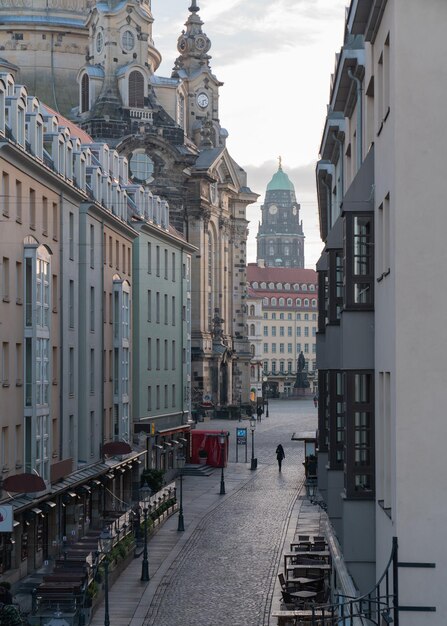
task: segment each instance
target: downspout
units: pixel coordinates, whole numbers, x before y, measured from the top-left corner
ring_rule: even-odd
[[[326,189],[327,203],[327,217],[328,231],[332,226],[332,208],[331,191],[330,187],[326,181],[322,179],[321,180],[321,181],[323,185]]]
[[[348,75],[350,79],[355,81],[356,85],[357,97],[357,170],[359,170],[363,161],[362,148],[363,113],[362,98],[362,83],[359,78],[355,76],[350,68],[348,70]]]
[[[340,171],[340,183],[341,191],[339,204],[339,208],[341,211],[341,208],[344,196],[344,160],[343,147],[344,143],[338,136],[336,133],[333,133],[333,137],[339,146]]]
[[[180,267],[179,271],[179,275],[181,282],[181,294],[180,311],[181,335],[180,360],[182,376],[181,393],[182,424],[183,426],[184,412],[184,389],[185,387],[184,382],[186,379],[186,371],[183,369],[186,364],[183,363],[184,335],[183,305],[184,299],[184,289],[183,264],[183,260],[184,250],[182,246],[181,248]]]
[[[59,402],[59,412],[60,416],[59,425],[59,461],[64,459],[64,448],[63,444],[64,426],[64,382],[64,358],[65,346],[63,342],[64,332],[63,322],[64,314],[62,292],[64,287],[63,274],[61,270],[59,273],[59,289],[57,306],[59,311],[59,353],[60,365],[59,369],[60,373]],[[64,267],[63,258],[63,233],[62,226],[63,204],[64,197],[62,191],[59,195],[60,199],[59,208],[59,256],[60,268]],[[58,512],[57,519],[58,529],[57,529],[60,545],[63,546],[64,526],[63,499],[61,494],[58,499]]]

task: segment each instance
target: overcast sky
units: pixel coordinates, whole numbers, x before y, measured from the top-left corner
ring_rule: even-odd
[[[197,0],[204,31],[211,40],[211,66],[214,73],[224,84],[220,91],[220,123],[230,132],[227,146],[233,158],[247,171],[249,187],[261,196],[259,204],[249,207],[247,216],[249,220],[248,262],[256,261],[256,233],[266,186],[278,167],[278,155],[282,156],[283,168],[294,184],[306,235],[306,267],[314,267],[322,248],[319,233],[314,173],[329,95],[330,76],[335,66],[335,54],[342,46],[346,0]],[[154,19],[153,34],[156,46],[164,58],[157,75],[170,76],[177,53],[176,43],[189,13],[190,0],[151,0]]]

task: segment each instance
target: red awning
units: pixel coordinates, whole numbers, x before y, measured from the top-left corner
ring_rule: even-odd
[[[3,489],[8,492],[21,493],[33,493],[42,491],[46,489],[46,485],[43,479],[39,475],[28,473],[23,473],[7,477],[3,482]]]
[[[128,454],[132,452],[132,448],[127,442],[119,441],[113,441],[107,443],[103,445],[102,450],[103,454],[111,456]]]

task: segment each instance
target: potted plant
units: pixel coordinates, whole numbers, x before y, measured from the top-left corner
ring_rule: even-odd
[[[199,464],[204,465],[207,463],[207,459],[208,455],[207,451],[204,449],[200,449],[198,453],[199,460]]]

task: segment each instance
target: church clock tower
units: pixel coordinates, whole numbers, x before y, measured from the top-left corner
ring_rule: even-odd
[[[202,29],[203,23],[198,13],[199,9],[196,0],[192,0],[189,10],[190,14],[185,24],[186,30],[182,31],[177,43],[177,49],[180,54],[175,61],[172,77],[181,79],[185,88],[185,131],[188,137],[198,145],[202,144],[204,132],[207,139],[208,147],[215,147],[224,146],[227,133],[220,125],[219,118],[219,87],[223,85],[211,71],[210,62],[211,57],[208,53],[211,47],[211,42]]]
[[[262,215],[262,221],[259,227],[257,238],[257,262],[267,267],[281,267],[304,268],[304,239],[303,226],[299,216],[300,206],[296,200],[294,185],[283,170],[280,157],[278,170],[274,175],[267,187],[264,203],[261,207]]]

